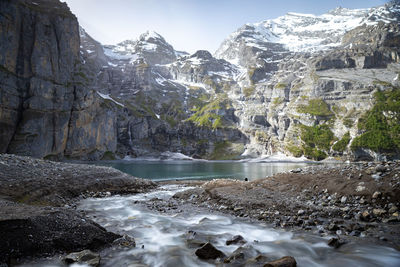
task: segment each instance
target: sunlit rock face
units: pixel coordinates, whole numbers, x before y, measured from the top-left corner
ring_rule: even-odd
[[[183,153],[190,156],[213,159],[235,159],[244,156],[255,157],[280,152],[290,155],[319,159],[331,156],[353,159],[363,155],[374,159],[398,154],[398,147],[389,152],[365,146],[351,148],[352,142],[367,131],[358,125],[360,118],[376,104],[375,92],[398,90],[400,69],[399,48],[399,4],[395,1],[376,8],[353,10],[338,8],[320,16],[290,13],[276,19],[245,25],[227,37],[215,54],[202,50],[190,54],[175,50],[160,34],[149,31],[134,39],[111,45],[100,44],[80,27],[66,5],[55,1],[19,1],[2,1],[0,8],[7,15],[2,18],[0,37],[4,41],[0,42],[1,108],[1,151],[44,157],[64,157],[93,159],[148,155],[167,151]],[[397,116],[392,110],[386,110],[388,122]]]

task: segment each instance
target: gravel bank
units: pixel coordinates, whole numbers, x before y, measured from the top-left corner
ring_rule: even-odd
[[[144,192],[157,186],[153,182],[133,177],[112,168],[95,166],[91,165],[62,163],[12,155],[0,154],[0,263],[12,263],[22,257],[33,256],[45,256],[61,252],[71,252],[86,249],[96,250],[108,244],[121,236],[108,232],[103,228],[75,210],[74,205],[75,201],[88,196],[109,196],[113,194],[127,194]]]

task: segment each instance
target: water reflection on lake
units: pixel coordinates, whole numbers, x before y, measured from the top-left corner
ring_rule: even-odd
[[[243,179],[246,177],[250,180],[267,177],[279,172],[287,171],[292,169],[301,168],[310,165],[310,163],[298,162],[250,162],[228,161],[187,161],[183,160],[163,161],[157,161],[135,160],[132,161],[124,160],[118,161],[107,161],[97,162],[96,165],[110,166],[137,177],[150,179],[159,181],[164,180],[200,179],[205,180],[217,178],[230,178]]]

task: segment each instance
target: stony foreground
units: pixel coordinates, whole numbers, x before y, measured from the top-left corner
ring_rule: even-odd
[[[133,177],[111,168],[77,164],[59,163],[11,155],[0,154],[0,263],[11,263],[20,257],[49,255],[59,252],[70,252],[91,249],[95,250],[105,246],[121,236],[107,232],[104,228],[86,218],[73,209],[74,201],[86,196],[137,193],[156,187],[155,183]]]
[[[156,200],[147,205],[162,212],[177,211],[184,202],[201,207],[206,207],[212,210],[232,214],[239,217],[246,217],[250,219],[264,221],[276,227],[287,228],[291,230],[311,231],[324,236],[334,234],[344,241],[358,238],[395,247],[400,250],[400,218],[398,210],[400,206],[400,161],[384,163],[340,164],[331,167],[323,166],[311,166],[303,170],[299,169],[286,173],[282,173],[271,177],[250,182],[231,180],[215,180],[208,182],[183,182],[196,188],[178,193],[167,204]]]

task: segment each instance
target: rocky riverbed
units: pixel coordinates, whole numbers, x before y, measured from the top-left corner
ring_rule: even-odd
[[[75,210],[75,201],[89,196],[110,196],[114,194],[128,194],[144,192],[157,186],[150,181],[136,178],[111,168],[92,166],[80,164],[71,164],[54,162],[0,153],[0,263],[12,263],[20,257],[51,255],[55,253],[62,253],[90,249],[96,250],[110,244],[121,236],[107,231],[103,228]]]
[[[252,236],[246,236],[246,231],[240,232],[241,236],[234,236],[242,226],[228,226],[235,230],[228,236],[201,237],[210,230],[203,228],[208,221],[215,227],[220,224],[206,218],[215,215],[216,220],[230,221],[237,217],[249,227],[256,227],[255,231],[267,231],[270,226],[302,235],[320,236],[325,244],[335,249],[350,249],[349,245],[365,243],[400,249],[400,218],[398,209],[400,205],[400,161],[388,162],[327,165],[314,165],[250,182],[226,179],[207,181],[174,181],[155,183],[133,177],[111,168],[90,165],[61,163],[4,154],[0,157],[0,261],[14,266],[21,259],[33,258],[76,252],[81,254],[71,254],[66,260],[71,261],[89,257],[95,267],[100,261],[99,255],[86,250],[101,251],[103,266],[113,266],[115,253],[121,247],[131,249],[135,244],[135,240],[128,236],[121,237],[132,227],[132,220],[142,228],[142,232],[132,232],[139,248],[145,246],[141,233],[148,232],[149,237],[154,236],[148,223],[156,218],[163,224],[177,225],[179,231],[185,225],[199,230],[188,230],[181,237],[191,246],[181,248],[184,256],[199,264],[223,264],[229,266],[255,260],[251,266],[261,266],[281,257],[257,258],[258,252],[252,248],[259,246]],[[142,260],[152,258],[145,248],[139,254],[137,264],[143,264]],[[202,220],[189,225],[183,222],[201,214],[207,214]],[[156,231],[166,231],[167,241],[176,230],[169,230],[162,226]],[[178,186],[179,190],[169,191],[169,185]],[[234,244],[239,249],[231,252],[230,244]],[[166,197],[160,197],[160,191],[167,190]],[[222,261],[213,255],[224,253]],[[299,256],[288,253],[280,256]],[[101,201],[95,199],[91,202],[92,197],[100,197]],[[101,250],[112,244],[112,249]],[[312,242],[303,244],[312,248]],[[103,209],[109,205],[110,213]],[[252,252],[247,254],[250,245]],[[293,261],[290,257],[283,260]],[[394,261],[398,260],[395,252]],[[125,197],[113,195],[130,195]]]
[[[183,202],[212,210],[231,214],[236,216],[269,223],[276,227],[290,229],[296,231],[310,231],[322,236],[335,235],[344,242],[361,239],[392,246],[400,250],[400,218],[398,208],[400,208],[400,161],[375,163],[339,164],[335,166],[311,166],[303,169],[299,169],[251,182],[223,179],[206,182],[182,182],[186,185],[197,186],[193,189],[178,193],[168,202],[161,202],[156,199],[146,205],[161,212],[179,209]]]

